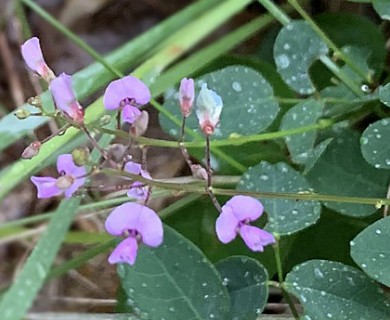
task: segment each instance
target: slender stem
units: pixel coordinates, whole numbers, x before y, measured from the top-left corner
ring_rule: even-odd
[[[284,281],[283,274],[281,259],[280,255],[279,240],[278,236],[275,236],[277,242],[273,245],[277,272],[279,283],[281,287],[283,295],[290,308],[291,311],[295,319],[299,319],[299,315],[292,300],[291,299],[288,293],[285,289],[283,285]]]
[[[318,123],[302,127],[279,131],[252,135],[226,139],[214,140],[210,142],[210,149],[216,151],[213,147],[232,146],[237,146],[252,142],[255,142],[268,140],[272,140],[285,137],[312,131],[329,128],[337,123],[330,119],[323,119],[318,121]],[[162,140],[143,137],[136,138],[140,144],[154,146],[176,148],[181,146],[174,141]],[[191,141],[185,143],[186,148],[204,148],[207,142],[203,141]],[[115,135],[122,138],[126,138],[127,134],[122,131],[115,131],[103,128],[101,130],[106,133]]]
[[[278,6],[273,3],[273,1],[267,0],[258,0],[267,10],[270,14],[276,18],[279,22],[285,26],[289,23],[290,23],[290,19]]]
[[[372,79],[363,71],[346,55],[340,50],[337,46],[322,30],[315,22],[305,11],[299,3],[295,0],[288,0],[288,3],[308,22],[311,27],[317,34],[328,46],[330,48],[334,51],[335,55],[339,57],[354,71],[366,81],[369,83],[372,83]]]
[[[64,133],[71,125],[72,124],[67,124],[65,125],[58,130],[59,131],[54,132],[45,138],[41,141],[40,140],[41,144],[42,144],[48,141],[54,137],[58,135],[60,135]]]
[[[88,130],[85,125],[81,125],[81,130],[86,134],[88,138],[96,149],[97,149],[105,160],[108,160],[107,155],[105,150],[101,148],[97,142],[92,136]]]
[[[206,164],[207,180],[207,184],[206,191],[210,198],[214,206],[217,210],[219,213],[223,210],[222,209],[220,204],[216,198],[212,190],[212,173],[210,157],[210,139],[209,135],[206,135],[206,147],[205,151],[206,155]]]
[[[191,169],[192,165],[192,161],[191,160],[188,152],[184,144],[185,130],[186,121],[186,117],[183,116],[182,123],[179,140],[179,146],[181,150],[181,152],[189,168]]]
[[[313,201],[336,202],[347,203],[366,204],[376,206],[379,204],[384,205],[390,205],[390,199],[376,198],[346,197],[342,196],[326,195],[308,192],[292,193],[257,192],[237,190],[233,189],[220,189],[212,187],[213,194],[232,196],[239,194],[251,196],[259,198],[280,199],[284,199],[308,201]],[[178,190],[185,192],[207,194],[203,182],[191,177],[181,177],[176,179],[162,180],[153,180],[147,179],[141,176],[118,170],[107,168],[105,168],[100,171],[108,175],[117,176],[142,182],[149,185],[165,189]],[[230,180],[232,177],[228,177]],[[219,182],[224,182],[220,180]]]

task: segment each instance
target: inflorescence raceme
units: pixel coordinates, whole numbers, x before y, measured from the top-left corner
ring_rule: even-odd
[[[72,76],[62,73],[57,77],[46,63],[41,50],[39,39],[34,37],[26,41],[21,48],[23,58],[30,69],[48,83],[57,111],[52,114],[45,111],[38,98],[30,99],[40,111],[37,115],[60,117],[68,123],[58,134],[73,126],[83,131],[96,149],[101,153],[104,160],[100,165],[90,164],[89,151],[86,147],[77,148],[70,154],[61,154],[57,160],[58,177],[42,176],[32,176],[31,180],[37,188],[38,198],[48,198],[64,194],[67,199],[84,191],[88,176],[92,176],[106,166],[152,181],[154,180],[146,168],[146,152],[141,164],[134,162],[129,154],[130,147],[134,141],[145,133],[149,122],[149,114],[140,108],[150,102],[151,96],[149,88],[140,80],[133,76],[127,76],[111,82],[105,91],[103,103],[106,110],[117,110],[117,123],[119,130],[124,122],[130,125],[128,146],[114,144],[105,149],[101,148],[84,123],[84,110],[77,99],[72,86]],[[208,181],[205,186],[208,194],[220,214],[217,220],[215,229],[218,239],[223,243],[231,242],[239,234],[251,251],[263,251],[265,246],[275,243],[275,237],[270,233],[249,224],[259,218],[263,212],[263,206],[259,200],[251,197],[239,195],[233,197],[222,206],[213,194],[211,186],[212,173],[209,160],[205,168],[201,165],[192,163],[183,143],[185,120],[192,112],[195,99],[195,85],[193,79],[184,78],[180,84],[178,101],[183,118],[182,134],[180,138],[182,153],[195,178]],[[163,241],[163,225],[158,214],[146,205],[152,191],[151,186],[139,181],[132,181],[127,193],[130,201],[115,208],[108,216],[105,225],[107,232],[112,235],[123,239],[110,255],[108,260],[110,264],[123,263],[134,264],[137,256],[138,245],[142,243],[150,247],[158,247]],[[204,82],[196,99],[195,113],[198,119],[200,128],[204,134],[207,142],[206,157],[210,159],[209,139],[218,125],[223,107],[223,99]],[[38,155],[42,144],[53,137],[51,136],[43,141],[33,141],[24,151],[22,157],[28,159]],[[24,119],[32,115],[26,110],[20,109],[14,114],[20,119]],[[88,173],[87,166],[92,168]]]

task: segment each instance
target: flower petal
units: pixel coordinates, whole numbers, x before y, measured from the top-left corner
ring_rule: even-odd
[[[70,198],[82,185],[84,185],[86,178],[84,177],[82,178],[76,178],[73,184],[67,189],[66,189],[64,193],[66,198]]]
[[[114,110],[119,108],[122,101],[126,99],[133,99],[138,105],[143,105],[149,102],[151,98],[150,92],[147,86],[140,80],[132,76],[127,76],[121,79],[113,81],[109,84],[105,92],[103,102],[106,109],[110,110]]]
[[[86,168],[83,166],[78,166],[74,164],[73,158],[71,154],[63,154],[57,157],[57,170],[60,174],[63,172],[67,175],[69,175],[75,178],[84,176],[86,173]]]
[[[236,229],[238,225],[239,222],[234,215],[230,207],[226,205],[222,207],[222,211],[216,221],[216,231],[218,239],[223,243],[228,243],[235,239],[237,234]]]
[[[156,212],[146,206],[142,206],[142,210],[139,218],[138,225],[138,231],[142,237],[142,242],[149,246],[153,247],[157,247],[162,243],[163,239],[163,227],[162,222],[160,218]]]
[[[148,186],[144,186],[142,182],[137,181],[133,183],[131,187],[127,193],[128,196],[134,199],[139,200],[144,200],[147,198],[149,191],[148,192],[149,187]]]
[[[257,227],[248,225],[242,225],[239,230],[239,232],[245,243],[248,247],[250,249],[253,251],[258,251],[262,252],[264,250],[264,246],[275,243],[275,239],[273,235],[272,234]]]
[[[262,203],[258,200],[252,197],[240,195],[238,195],[231,198],[225,205],[230,207],[234,213],[235,217],[240,221],[244,221],[246,220],[253,221],[258,219],[262,214],[264,210]]]
[[[136,107],[128,104],[126,105],[125,105],[122,111],[122,118],[123,122],[126,122],[132,125],[141,114],[141,111]]]
[[[139,224],[139,218],[143,210],[143,205],[137,203],[129,202],[121,205],[115,208],[110,214],[107,218],[105,223],[105,227],[108,232],[109,233],[115,236],[122,236],[125,230],[138,230]]]
[[[190,115],[192,107],[194,100],[195,93],[194,80],[190,78],[190,79],[185,78],[181,80],[179,91],[179,100],[181,108],[181,111],[184,117],[188,117]]]
[[[62,73],[61,75],[54,79],[51,83],[49,87],[50,90],[57,107],[61,110],[65,112],[72,118],[76,120],[83,117],[83,111],[76,98],[73,89],[72,80],[72,76]]]
[[[137,175],[141,174],[141,164],[134,162],[130,161],[125,164],[125,171],[127,171],[129,173]]]
[[[221,97],[214,91],[207,88],[207,84],[203,83],[200,91],[196,101],[197,108],[196,110],[196,114],[198,118],[201,128],[207,122],[215,128],[215,127],[219,121],[219,118],[223,107],[223,103]]]
[[[21,47],[21,52],[24,60],[30,69],[37,73],[43,77],[45,77],[50,70],[44,60],[40,45],[40,41],[37,37],[33,37],[25,42]]]
[[[138,249],[137,239],[133,237],[129,237],[122,241],[121,241],[110,255],[108,259],[109,264],[123,263],[127,263],[131,265],[135,263],[136,258]]]
[[[62,190],[57,187],[56,184],[57,179],[56,179],[52,177],[43,177],[33,176],[32,175],[31,180],[37,188],[37,193],[38,191],[37,197],[41,199],[56,196],[62,193]]]

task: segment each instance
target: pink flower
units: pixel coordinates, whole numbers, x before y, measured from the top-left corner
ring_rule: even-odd
[[[181,110],[182,113],[184,117],[188,117],[191,113],[194,100],[195,92],[194,84],[194,80],[190,78],[190,79],[185,78],[181,80],[179,92],[179,99]]]
[[[144,186],[142,182],[136,181],[132,184],[132,188],[128,191],[127,195],[132,198],[139,200],[145,200],[148,196],[149,192],[149,188],[148,186]],[[149,173],[145,170],[143,170],[140,164],[133,162],[130,161],[125,164],[125,171],[136,175],[140,175],[145,178],[148,179],[152,179],[152,178]]]
[[[53,71],[48,67],[43,57],[41,49],[39,40],[37,37],[33,37],[25,42],[21,47],[21,51],[23,58],[30,69],[38,74],[48,82],[55,78]]]
[[[31,180],[37,188],[38,192],[38,198],[48,198],[59,195],[64,193],[66,198],[70,198],[85,182],[86,168],[83,166],[79,166],[81,167],[75,165],[71,154],[63,154],[58,157],[57,162],[57,170],[60,174],[60,177],[56,178],[52,177],[44,177],[32,176]]]
[[[137,106],[147,104],[151,98],[151,94],[147,86],[140,80],[132,76],[127,76],[121,79],[113,81],[109,84],[105,92],[103,102],[106,109],[111,110],[122,109],[122,118],[124,122],[133,123],[141,113],[141,112]]]
[[[275,239],[272,234],[257,227],[249,225],[249,222],[257,220],[262,215],[264,208],[260,201],[254,198],[247,196],[239,195],[232,198],[222,207],[222,211],[216,222],[216,232],[219,239],[222,243],[228,243],[235,239],[238,233],[241,236],[247,246],[253,251],[264,251],[264,246],[275,243]]]
[[[196,112],[199,122],[201,128],[203,132],[207,135],[212,135],[219,121],[219,118],[223,107],[223,103],[221,97],[212,90],[208,89],[206,83],[204,83],[198,96],[196,102],[197,107]]]
[[[133,265],[136,259],[139,243],[143,243],[151,247],[157,247],[163,242],[163,225],[157,213],[151,209],[141,204],[129,202],[121,205],[114,209],[108,217],[105,223],[105,227],[108,233],[115,236],[124,236],[127,238],[120,242],[111,254],[108,260],[110,264],[121,263],[126,263]]]
[[[84,111],[77,100],[74,93],[72,83],[72,76],[62,73],[61,75],[52,81],[49,87],[56,105],[59,109],[63,111],[71,118],[78,123],[82,123],[84,118]]]

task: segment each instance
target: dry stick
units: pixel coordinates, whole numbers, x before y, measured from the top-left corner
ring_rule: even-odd
[[[187,150],[184,144],[185,131],[186,117],[183,116],[182,124],[181,129],[179,140],[179,145],[183,156],[186,162],[190,169],[191,169],[192,165],[192,162],[189,155]]]
[[[213,204],[220,214],[222,210],[221,206],[212,191],[212,177],[210,159],[210,140],[209,135],[206,135],[206,164],[207,180],[207,184],[206,191],[210,198]]]

